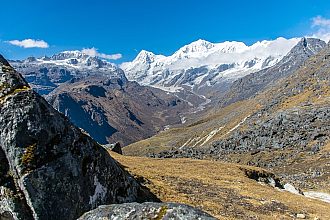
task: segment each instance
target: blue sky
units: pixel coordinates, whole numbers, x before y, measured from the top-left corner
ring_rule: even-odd
[[[258,0],[243,1],[233,0],[228,1],[218,0],[99,0],[55,0],[28,0],[12,0],[10,1],[1,1],[0,26],[0,53],[11,59],[21,59],[32,55],[37,56],[50,55],[60,51],[67,50],[90,48],[97,48],[99,53],[106,57],[119,60],[113,61],[118,63],[133,59],[142,48],[160,54],[169,55],[182,46],[198,39],[203,39],[213,42],[220,42],[228,40],[242,41],[247,44],[251,44],[259,40],[274,39],[281,36],[286,38],[317,34],[321,35],[330,32],[330,0],[278,0],[274,1]],[[36,42],[19,42],[25,39],[41,40]],[[32,46],[45,47],[43,48],[23,48],[26,44]],[[20,46],[11,45],[9,41],[15,44]]]

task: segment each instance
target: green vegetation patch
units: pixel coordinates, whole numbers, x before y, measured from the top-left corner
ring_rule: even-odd
[[[27,86],[24,86],[20,88],[15,88],[17,89],[13,90],[6,94],[1,97],[0,96],[0,100],[4,100],[7,96],[16,94],[21,92],[30,90],[31,88]],[[4,88],[6,87],[1,87],[0,85],[0,91]]]
[[[37,144],[36,143],[32,145],[31,145],[26,148],[25,152],[22,157],[22,164],[27,167],[30,168],[33,163],[35,159],[35,153]]]
[[[160,209],[158,214],[156,218],[153,219],[156,220],[162,220],[164,216],[165,216],[168,209],[168,207],[166,206],[162,206]]]

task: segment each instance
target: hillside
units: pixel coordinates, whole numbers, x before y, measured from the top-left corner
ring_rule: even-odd
[[[246,124],[255,120],[270,118],[280,112],[293,110],[297,108],[304,110],[310,110],[324,107],[326,108],[329,102],[328,73],[329,72],[328,61],[329,45],[318,54],[311,57],[307,62],[292,75],[280,80],[269,88],[255,97],[233,103],[223,108],[211,110],[202,118],[182,128],[166,131],[154,137],[155,138],[161,138],[173,133],[172,139],[168,139],[164,138],[165,143],[161,143],[161,146],[178,148],[184,145],[200,147],[208,145],[216,140],[223,139],[229,136],[242,128],[246,129]],[[148,143],[153,143],[153,138],[143,140]],[[204,141],[208,140],[204,145],[197,143],[201,140]],[[133,145],[126,148],[128,153],[131,148],[133,151]],[[193,135],[184,135],[187,132]],[[251,131],[254,125],[251,123]],[[139,143],[135,143],[135,146],[139,146]]]
[[[326,219],[330,218],[328,210],[330,205],[324,202],[287,192],[264,183],[261,181],[267,181],[267,176],[272,178],[272,174],[262,169],[253,167],[215,161],[184,159],[154,159],[142,157],[136,157],[122,156],[115,153],[110,154],[116,159],[133,175],[138,179],[163,201],[179,202],[191,205],[204,210],[216,217],[220,219],[295,219],[298,214],[303,214],[306,219]],[[260,178],[258,183],[258,176],[264,176],[264,178]]]
[[[237,101],[243,100],[249,98],[266,89],[272,85],[280,79],[287,77],[294,73],[299,67],[303,66],[305,61],[310,57],[316,54],[326,46],[325,42],[321,40],[312,38],[302,38],[298,44],[293,47],[288,54],[285,55],[282,60],[275,65],[271,67],[252,73],[239,79],[234,82],[224,96],[220,101],[221,106],[227,105]]]

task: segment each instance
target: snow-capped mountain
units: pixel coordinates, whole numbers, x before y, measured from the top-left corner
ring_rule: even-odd
[[[286,39],[284,38],[278,38],[275,40],[257,42],[249,47],[242,42],[234,42],[213,43],[203,40],[198,40],[188,45],[182,47],[171,56],[155,55],[154,53],[142,50],[132,62],[123,63],[120,67],[124,70],[127,77],[130,80],[136,81],[144,85],[149,85],[169,91],[176,91],[182,88],[189,89],[204,95],[212,86],[213,92],[215,87],[223,87],[237,79],[254,72],[273,66],[278,62],[299,42],[299,38]]]
[[[242,52],[243,51],[247,49],[247,47],[244,43],[240,42],[230,42],[228,41],[221,43],[216,44],[203,40],[200,39],[188,45],[184,46],[177,51],[173,54],[172,58],[177,59],[181,59],[198,58],[205,57],[215,52],[228,53]]]
[[[119,79],[122,81],[127,81],[123,71],[114,64],[94,56],[88,55],[80,51],[65,51],[49,57],[45,56],[40,58],[30,57],[21,61],[10,61],[11,65],[20,72],[21,72],[27,81],[41,94],[47,94],[53,90],[61,84],[72,80],[84,78],[95,75],[96,76],[105,76],[111,79]]]
[[[65,51],[54,55],[50,57],[45,56],[40,58],[30,57],[23,61],[24,64],[49,64],[60,65],[74,68],[78,69],[79,68],[90,68],[88,69],[97,68],[103,68],[107,69],[116,70],[117,69],[116,65],[109,62],[101,59],[97,57],[88,55],[80,51],[76,50],[77,51]]]

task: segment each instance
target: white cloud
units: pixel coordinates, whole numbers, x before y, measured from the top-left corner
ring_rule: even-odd
[[[317,16],[311,19],[312,22],[311,27],[313,30],[313,34],[310,36],[313,37],[318,38],[323,40],[327,42],[330,40],[330,19],[325,18],[321,16]]]
[[[310,36],[307,37],[317,38],[322,40],[326,42],[329,42],[330,40],[330,33],[326,31],[319,31],[315,33]]]
[[[81,52],[86,54],[90,56],[95,56],[106,59],[113,60],[117,60],[121,58],[122,58],[122,54],[108,54],[100,53],[99,54],[98,49],[97,49],[93,47],[94,48],[84,48]]]
[[[313,18],[312,19],[312,27],[325,27],[330,28],[330,19],[327,19],[321,16],[317,16]]]
[[[17,46],[25,48],[47,48],[49,47],[48,43],[43,40],[26,39],[24,40],[15,40],[7,41],[7,43]]]

